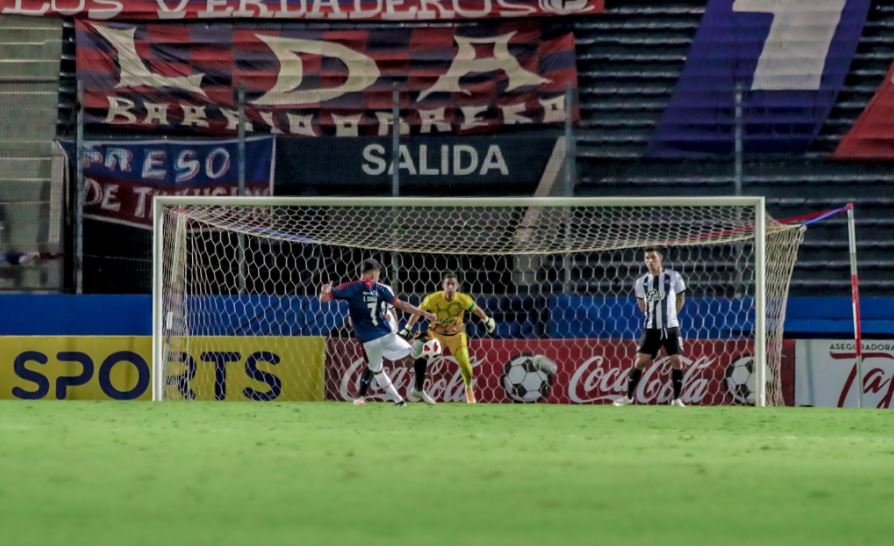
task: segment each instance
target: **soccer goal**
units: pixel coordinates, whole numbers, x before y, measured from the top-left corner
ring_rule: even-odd
[[[354,397],[365,362],[361,347],[352,337],[344,304],[321,304],[316,297],[321,284],[358,279],[360,262],[371,257],[383,264],[381,279],[399,297],[417,305],[427,294],[441,290],[444,273],[456,273],[460,286],[497,324],[492,334],[469,312],[465,322],[478,402],[608,403],[625,393],[628,374],[639,348],[645,319],[634,293],[634,282],[645,274],[644,248],[660,248],[664,269],[678,272],[685,282],[685,301],[678,315],[685,375],[681,399],[690,404],[783,404],[783,322],[790,279],[804,228],[780,223],[766,215],[763,198],[376,198],[162,197],[154,200],[153,399],[260,400],[346,400]],[[463,400],[464,383],[454,358],[447,351],[429,364],[427,391],[440,402]],[[662,350],[641,379],[634,397],[638,403],[666,403],[671,399],[670,360]],[[412,362],[385,363],[400,393],[413,382]],[[659,286],[647,301],[665,295]]]

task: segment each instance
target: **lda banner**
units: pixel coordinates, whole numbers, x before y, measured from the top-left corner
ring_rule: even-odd
[[[559,124],[578,112],[565,112],[565,90],[577,85],[574,38],[568,25],[528,20],[468,23],[438,27],[380,27],[340,30],[282,24],[249,26],[224,23],[209,25],[161,24],[140,25],[83,21],[77,23],[77,79],[83,83],[87,123],[169,133],[232,135],[238,131],[238,89],[245,87],[246,131],[303,136],[379,136],[391,133],[393,92],[398,91],[401,132],[418,134],[473,133],[493,131],[499,128]]]

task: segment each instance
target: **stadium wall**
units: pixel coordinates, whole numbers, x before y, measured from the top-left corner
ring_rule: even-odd
[[[0,296],[0,336],[151,336],[151,295],[41,295],[10,294]],[[849,297],[791,297],[788,304],[785,329],[787,337],[808,338],[847,338],[852,332],[851,306]],[[894,297],[862,297],[861,302],[864,335],[877,338],[894,337],[894,322],[889,311],[894,305]],[[532,337],[536,332],[530,332],[522,325],[512,325],[514,321],[498,312],[496,316],[505,324],[498,332],[498,337]],[[264,335],[264,332],[242,330],[220,323],[208,325],[210,335]],[[293,335],[324,335],[336,325],[330,320],[313,327],[295,331]],[[578,337],[586,333],[579,327],[567,330],[549,329],[550,337]],[[293,311],[304,299],[308,309],[313,310],[315,304],[312,298],[288,298],[291,302],[288,307],[282,307],[280,312]],[[704,303],[696,299],[690,299],[682,317],[685,322],[687,314],[697,315],[696,308]],[[487,308],[511,309],[510,301],[505,298],[506,304],[500,305],[500,298],[492,297],[486,303]],[[634,318],[632,299],[618,298],[617,309],[628,309]],[[605,335],[619,336],[634,329],[625,324],[612,326],[618,330]],[[586,318],[577,315],[565,318],[564,322],[582,322]],[[590,330],[606,331],[607,325],[592,323]],[[220,298],[217,305],[226,305],[228,298]],[[717,331],[711,337],[723,337],[722,332]],[[551,312],[556,313],[560,310],[554,306]]]
[[[7,295],[0,298],[0,398],[27,399],[82,399],[149,400],[151,367],[151,297],[143,295],[85,295]],[[315,400],[344,398],[340,378],[349,377],[352,362],[327,359],[326,344],[336,339],[329,335],[338,318],[295,329],[287,344],[262,330],[221,322],[208,325],[202,334],[211,338],[213,350],[232,353],[236,336],[252,336],[255,346],[245,349],[245,339],[239,341],[240,354],[236,361],[219,363],[206,354],[189,355],[185,359],[209,365],[196,366],[198,376],[196,398],[212,400]],[[787,336],[798,338],[787,351],[794,355],[794,379],[786,389],[786,403],[801,405],[851,406],[857,402],[854,380],[850,309],[848,298],[794,297],[789,301]],[[894,391],[894,344],[894,324],[883,311],[894,303],[894,298],[863,298],[864,330],[871,339],[864,344],[866,383],[864,389],[867,405],[891,408]],[[561,330],[550,328],[541,333],[530,331],[528,325],[504,319],[495,340],[483,339],[481,343],[546,344],[583,335],[581,328]],[[566,388],[553,394],[551,402],[591,402],[601,400],[572,389],[578,374],[566,369]],[[301,307],[313,312],[313,304],[306,298],[288,298],[288,306],[276,305],[284,318]],[[280,362],[278,354],[290,351],[313,356],[300,363]],[[564,316],[562,322],[586,324],[586,313],[578,317]],[[223,307],[236,303],[237,298],[218,298],[216,304]],[[723,333],[711,332],[715,340],[707,343],[723,343]],[[618,301],[615,310],[634,305],[632,301]],[[603,331],[598,322],[589,322],[590,331]],[[267,317],[263,322],[274,322],[278,317]],[[490,302],[496,308],[502,307],[497,300]],[[342,373],[332,373],[340,365]],[[690,310],[699,308],[697,300]]]

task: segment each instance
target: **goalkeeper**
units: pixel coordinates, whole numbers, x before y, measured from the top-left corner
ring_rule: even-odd
[[[420,306],[421,310],[436,314],[437,320],[429,324],[427,331],[413,334],[413,329],[420,316],[415,314],[410,318],[406,326],[400,331],[400,335],[407,339],[414,337],[419,344],[432,339],[437,339],[443,347],[447,348],[459,365],[465,385],[467,403],[472,404],[476,402],[473,385],[473,372],[468,347],[468,339],[465,327],[465,312],[474,313],[482,321],[487,332],[494,333],[496,326],[494,319],[488,316],[484,310],[477,306],[471,296],[458,291],[459,283],[457,275],[448,271],[442,278],[442,290],[427,295]],[[427,359],[417,358],[414,363],[415,375],[414,390],[409,393],[407,397],[410,402],[423,401],[432,405],[434,401],[424,390],[426,375]]]

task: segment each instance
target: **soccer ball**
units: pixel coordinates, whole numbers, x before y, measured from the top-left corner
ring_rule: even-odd
[[[511,400],[521,403],[532,403],[547,399],[550,393],[553,375],[557,368],[554,362],[541,355],[520,355],[505,364],[501,380],[507,395]]]
[[[423,344],[420,351],[419,357],[425,358],[427,360],[431,360],[441,355],[442,351],[441,343],[436,339],[430,339]]]
[[[725,375],[728,390],[736,401],[742,404],[754,404],[755,398],[755,375],[753,372],[753,357],[750,355],[738,358],[727,367]]]

